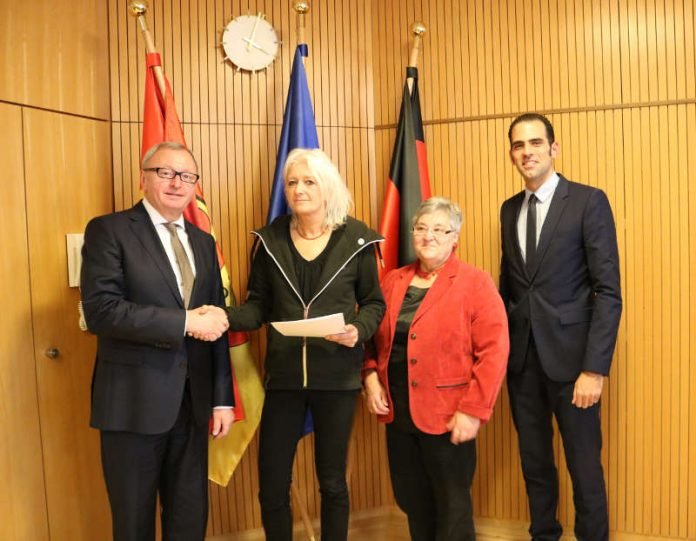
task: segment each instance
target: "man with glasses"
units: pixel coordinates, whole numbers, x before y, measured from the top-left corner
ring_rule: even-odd
[[[154,541],[157,496],[160,500],[163,540],[203,541],[207,522],[207,451],[209,420],[212,416],[212,437],[225,437],[233,420],[233,398],[229,354],[225,332],[228,326],[224,299],[214,240],[211,236],[184,220],[183,212],[195,195],[195,185],[199,178],[194,157],[185,145],[165,141],[150,149],[143,158],[141,180],[144,199],[131,209],[93,219],[86,227],[81,280],[83,308],[88,329],[97,335],[97,351],[92,390],[91,426],[101,431],[102,466],[112,511],[114,541]],[[200,313],[194,309],[213,304]],[[193,339],[193,335],[206,337],[207,341]]]
[[[501,211],[502,249],[500,289],[508,314],[510,338],[510,356],[508,366],[508,387],[513,418],[518,434],[521,461],[529,501],[531,524],[529,531],[534,540],[555,541],[561,538],[562,528],[556,517],[559,487],[553,449],[552,416],[557,420],[572,481],[575,507],[575,535],[578,541],[604,541],[608,539],[607,499],[601,461],[600,399],[604,380],[610,369],[622,309],[616,229],[607,196],[599,189],[569,181],[553,169],[559,150],[552,125],[546,117],[535,113],[527,113],[516,118],[509,127],[510,159],[523,178],[526,189],[503,203]]]

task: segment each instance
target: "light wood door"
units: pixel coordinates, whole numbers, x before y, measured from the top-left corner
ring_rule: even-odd
[[[3,168],[3,207],[0,213],[0,298],[3,304],[3,315],[0,327],[0,435],[0,476],[3,486],[0,490],[0,539],[10,541],[48,539],[40,429],[32,332],[25,188],[22,154],[22,139],[21,108],[0,103],[0,161]]]
[[[109,127],[107,122],[24,108],[24,140],[29,258],[35,357],[44,463],[46,500],[51,541],[89,541],[110,539],[110,515],[101,470],[98,432],[89,428],[90,388],[95,349],[95,338],[78,328],[78,288],[68,288],[66,245],[66,233],[82,233],[88,220],[93,216],[110,212],[113,206]],[[57,358],[49,358],[45,352],[50,349],[58,350]]]

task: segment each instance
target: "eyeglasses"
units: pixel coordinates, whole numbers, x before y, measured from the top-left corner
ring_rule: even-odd
[[[456,230],[446,230],[442,228],[436,227],[432,229],[426,226],[422,225],[416,225],[412,230],[414,237],[424,237],[430,232],[436,240],[441,241],[448,235]]]
[[[162,179],[171,180],[178,176],[180,177],[181,181],[188,184],[195,185],[199,179],[200,175],[188,172],[181,172],[165,167],[155,167],[151,168],[146,168],[142,171],[151,172],[156,172],[157,176]]]

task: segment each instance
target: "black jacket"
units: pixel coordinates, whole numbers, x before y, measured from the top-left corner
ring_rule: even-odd
[[[97,355],[92,384],[91,426],[104,430],[127,431],[145,434],[158,434],[170,430],[177,419],[188,373],[194,418],[198,426],[207,426],[212,406],[234,405],[227,335],[214,342],[204,342],[185,337],[185,310],[173,270],[154,226],[141,201],[131,209],[93,219],[87,226],[82,254],[81,291],[85,319],[90,331],[97,335]],[[224,305],[223,292],[213,237],[186,221],[186,229],[195,259],[196,277],[189,306],[195,307],[206,304]]]
[[[270,389],[354,390],[360,388],[363,351],[362,343],[373,335],[384,314],[385,306],[379,283],[373,247],[383,239],[361,222],[349,217],[346,223],[331,233],[338,236],[329,248],[325,266],[316,289],[315,295],[307,304],[303,301],[294,268],[291,250],[287,240],[291,217],[286,215],[278,218],[271,224],[253,232],[258,238],[258,245],[251,271],[247,303],[229,309],[230,325],[233,330],[250,330],[272,321],[290,321],[342,312],[347,324],[353,324],[359,331],[358,345],[350,348],[319,338],[284,337],[269,325],[265,366],[265,385]]]

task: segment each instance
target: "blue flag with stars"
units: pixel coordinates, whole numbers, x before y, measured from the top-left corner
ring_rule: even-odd
[[[289,213],[284,191],[283,169],[289,153],[296,148],[319,148],[319,144],[311,97],[309,91],[303,58],[308,56],[308,46],[304,44],[299,44],[296,49],[293,62],[281,136],[278,150],[267,220],[269,224],[277,217]],[[305,418],[303,436],[313,431],[312,413],[308,411]]]
[[[267,223],[271,223],[276,217],[288,213],[288,207],[284,192],[284,185],[282,175],[284,166],[289,152],[296,148],[319,148],[319,144],[312,103],[303,62],[303,57],[308,57],[308,46],[304,44],[299,44],[296,49],[292,67],[290,82],[276,164],[267,219]]]

